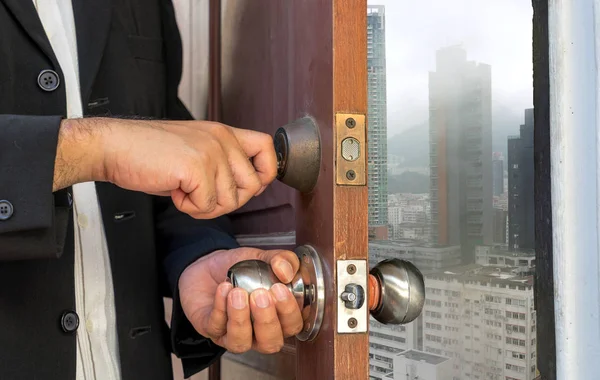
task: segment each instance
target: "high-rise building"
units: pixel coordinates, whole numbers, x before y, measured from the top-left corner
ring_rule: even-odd
[[[493,196],[499,196],[504,193],[504,160],[503,156],[501,152],[494,152],[493,157],[492,163],[493,175]]]
[[[369,338],[369,348],[370,358],[369,362],[370,372],[370,380],[390,380],[390,374],[393,374],[394,368],[394,359],[396,355],[408,349],[416,348],[422,345],[422,316],[416,320],[406,325],[383,325],[370,317]]]
[[[368,181],[369,201],[368,205],[369,219],[369,226],[388,226],[387,201],[387,126],[386,83],[385,32],[385,6],[378,5],[376,6],[368,6],[367,13],[367,61],[368,83]]]
[[[533,109],[526,109],[524,115],[525,123],[520,126],[520,136],[508,137],[508,207],[509,239],[508,243],[511,250],[526,249],[535,249],[534,194],[533,189],[534,179],[533,138],[534,118]]]
[[[507,224],[508,212],[500,208],[494,208],[494,235],[493,240],[494,244],[506,245],[507,228]]]
[[[436,51],[436,71],[429,73],[430,186],[432,233],[432,241],[441,244],[462,245],[464,263],[474,262],[473,250],[475,246],[493,242],[491,101],[491,65],[467,61],[467,52],[460,46],[452,46]]]
[[[537,376],[536,367],[536,313],[534,309],[533,279],[531,275],[532,268],[507,266],[506,262],[532,262],[533,258],[528,253],[516,257],[510,252],[493,252],[484,257],[489,262],[503,258],[505,264],[483,266],[475,264],[453,268],[445,268],[439,272],[426,274],[426,301],[423,312],[424,338],[422,351],[450,358],[452,362],[451,379],[533,380]]]
[[[437,364],[447,362],[448,358],[441,358],[434,355],[424,353],[404,354],[406,350],[422,350],[423,344],[423,317],[421,316],[411,323],[404,325],[384,325],[371,318],[370,323],[369,341],[370,351],[370,380],[386,380],[405,379],[406,364],[405,360],[427,359],[433,367],[416,368],[410,372],[415,372],[422,374],[433,369],[437,370],[441,369]],[[392,258],[398,258],[411,261],[422,271],[433,270],[438,271],[442,268],[459,265],[461,258],[460,247],[456,246],[443,247],[409,239],[401,241],[369,241],[369,260],[372,266],[381,261]],[[423,379],[446,380],[446,377],[423,377]]]

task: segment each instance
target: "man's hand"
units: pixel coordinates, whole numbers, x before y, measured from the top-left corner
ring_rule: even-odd
[[[211,339],[217,344],[234,353],[240,353],[254,349],[262,353],[276,353],[283,347],[283,338],[293,336],[301,331],[303,324],[301,313],[297,303],[291,292],[282,284],[275,284],[270,291],[260,289],[249,294],[241,288],[232,289],[232,284],[225,282],[228,269],[236,263],[244,260],[259,259],[269,263],[277,277],[284,283],[289,283],[299,268],[298,258],[293,252],[281,250],[265,251],[253,248],[240,248],[227,251],[217,251],[200,259],[188,267],[182,274],[179,281],[179,293],[183,311],[196,330],[202,335]],[[249,318],[252,313],[253,321]]]
[[[65,120],[61,125],[55,165],[54,191],[80,182],[93,181],[109,181],[123,188],[158,195],[171,196],[177,209],[199,219],[211,219],[232,212],[263,191],[276,178],[277,162],[272,137],[264,133],[234,128],[218,123],[202,121],[160,121],[90,118]]]

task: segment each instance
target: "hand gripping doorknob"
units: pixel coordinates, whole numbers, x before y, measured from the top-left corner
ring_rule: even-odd
[[[371,269],[368,280],[367,302],[371,314],[375,319],[384,324],[405,324],[411,322],[419,316],[423,307],[425,297],[425,289],[423,277],[420,271],[411,263],[400,259],[389,259],[381,262]],[[323,317],[325,302],[325,293],[323,275],[320,259],[315,250],[309,246],[300,246],[295,250],[300,259],[300,270],[292,282],[286,285],[294,296],[302,312],[305,329],[296,336],[300,340],[311,340],[315,338],[320,328]],[[228,278],[234,286],[242,288],[250,293],[258,288],[269,289],[279,281],[268,264],[258,260],[248,260],[236,264],[229,269]],[[364,296],[355,294],[350,300],[364,302]],[[345,300],[349,300],[349,295],[345,292],[340,297]]]

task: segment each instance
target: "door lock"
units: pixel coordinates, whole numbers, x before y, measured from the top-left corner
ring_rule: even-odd
[[[300,268],[292,282],[286,285],[294,296],[302,313],[304,324],[303,330],[295,336],[299,341],[310,341],[316,337],[321,327],[325,306],[325,290],[322,266],[320,258],[316,251],[309,245],[300,246],[295,250],[300,262]],[[250,293],[257,289],[269,289],[279,281],[268,264],[259,260],[246,260],[233,265],[229,270],[227,276],[233,286],[242,288]]]
[[[278,168],[277,179],[283,183],[302,192],[309,192],[313,189],[317,182],[320,170],[320,161],[321,157],[320,140],[318,129],[313,119],[309,117],[303,117],[278,129],[274,136],[274,144],[277,157],[277,161]]]
[[[406,324],[417,318],[421,313],[425,298],[425,287],[422,274],[411,262],[397,259],[391,259],[380,262],[367,274],[367,260],[337,260],[337,333],[359,333],[366,332],[368,328],[368,313],[383,324]],[[325,295],[324,274],[321,259],[314,248],[307,245],[296,247],[295,252],[298,256],[300,263],[299,271],[291,282],[286,285],[295,298],[302,313],[304,324],[303,330],[296,336],[298,340],[307,341],[315,339],[322,325],[325,308]],[[259,260],[248,260],[237,263],[230,268],[227,275],[233,286],[245,289],[250,293],[257,289],[269,289],[279,281],[268,264]]]

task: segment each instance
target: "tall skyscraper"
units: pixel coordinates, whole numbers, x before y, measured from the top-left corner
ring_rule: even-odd
[[[385,6],[378,5],[376,6],[368,6],[367,13],[367,60],[368,82],[368,156],[369,226],[380,226],[387,228],[388,223],[387,204],[387,123],[386,90],[385,27]]]
[[[520,135],[508,138],[508,196],[509,246],[511,250],[535,249],[534,200],[533,183],[534,177],[533,138],[534,118],[533,109],[526,109],[524,115],[525,123],[520,126]]]
[[[504,193],[504,160],[503,156],[501,152],[494,152],[493,157],[492,163],[493,173],[493,195],[498,196]]]
[[[432,231],[432,241],[442,244],[462,245],[464,263],[470,263],[474,261],[473,251],[475,246],[492,244],[493,240],[491,102],[491,65],[467,61],[467,52],[460,46],[452,46],[436,51],[436,71],[429,73],[429,102],[430,162],[430,188]]]

